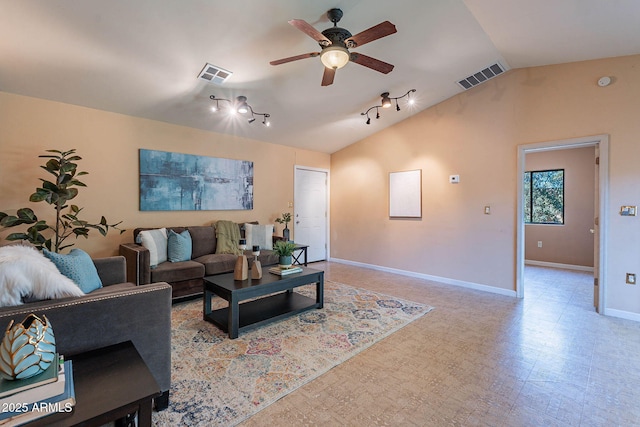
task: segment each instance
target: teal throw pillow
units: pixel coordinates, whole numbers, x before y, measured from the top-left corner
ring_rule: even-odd
[[[179,234],[172,230],[168,230],[167,257],[170,262],[177,262],[190,260],[192,253],[192,240],[189,231],[186,230]]]
[[[43,254],[53,262],[61,273],[77,284],[84,293],[89,293],[102,287],[102,283],[95,266],[90,256],[84,251],[80,249],[72,249],[68,255],[60,254],[43,249]]]

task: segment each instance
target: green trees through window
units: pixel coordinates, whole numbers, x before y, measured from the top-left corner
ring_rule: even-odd
[[[534,171],[524,172],[524,207],[525,223],[530,224],[564,224],[564,169],[556,170]]]

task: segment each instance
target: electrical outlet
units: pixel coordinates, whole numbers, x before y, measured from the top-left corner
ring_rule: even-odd
[[[542,241],[538,241],[537,244],[538,248],[542,248],[543,247],[542,245]]]
[[[634,273],[626,273],[626,283],[628,284],[635,285],[636,283],[636,274]]]

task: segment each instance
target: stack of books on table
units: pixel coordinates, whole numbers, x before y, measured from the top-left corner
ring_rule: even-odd
[[[282,268],[278,266],[274,267],[269,268],[269,272],[277,275],[284,276],[290,274],[301,272],[304,270],[301,267],[297,266],[293,266],[285,268]]]
[[[58,357],[58,363],[52,363],[46,371],[33,377],[21,380],[11,380],[0,379],[0,426],[19,426],[45,416],[60,412],[71,413],[75,404],[75,394],[72,369],[72,361]]]

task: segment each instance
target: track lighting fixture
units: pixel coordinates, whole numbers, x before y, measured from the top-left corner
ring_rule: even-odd
[[[271,115],[267,113],[262,113],[254,111],[252,107],[247,103],[247,98],[244,96],[237,96],[234,102],[228,99],[220,98],[216,98],[215,95],[211,95],[210,99],[215,102],[215,105],[211,107],[212,112],[217,112],[220,108],[220,101],[228,102],[231,108],[229,109],[230,113],[236,113],[245,114],[250,113],[251,117],[247,119],[248,123],[252,123],[256,120],[255,116],[261,116],[264,118],[262,123],[266,126],[270,126],[270,122],[267,120]]]
[[[413,100],[410,96],[410,93],[416,92],[416,89],[412,89],[403,95],[398,97],[389,97],[389,92],[383,92],[381,95],[381,104],[371,107],[364,112],[360,114],[367,117],[366,125],[370,125],[371,121],[369,114],[374,108],[376,111],[376,119],[380,119],[379,108],[387,108],[391,107],[392,100],[394,100],[396,104],[396,111],[401,111],[398,101],[400,99],[407,97],[407,104],[413,104]]]

